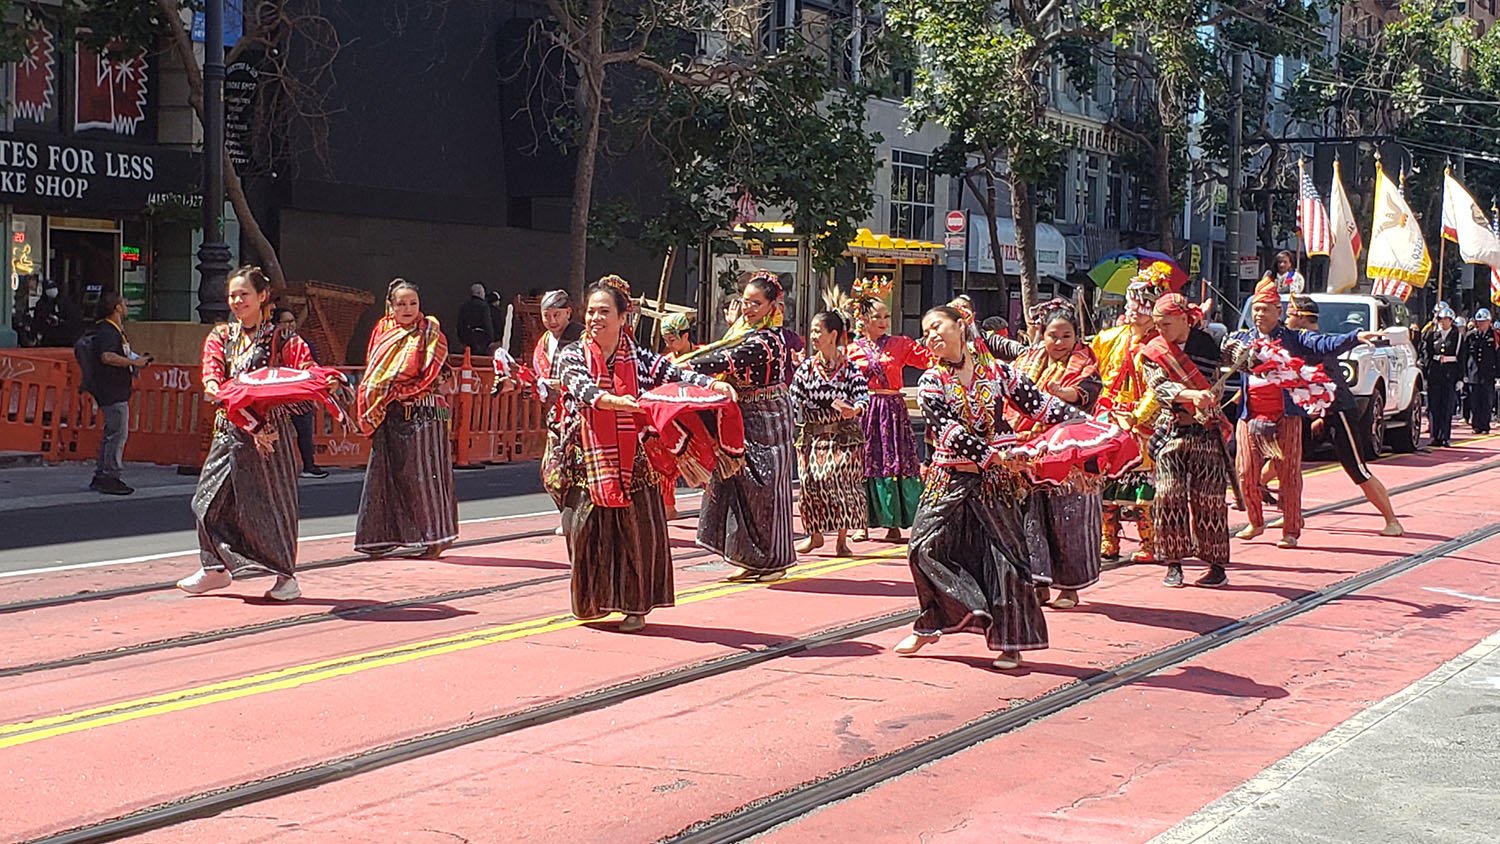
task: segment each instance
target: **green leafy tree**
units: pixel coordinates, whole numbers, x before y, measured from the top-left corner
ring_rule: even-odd
[[[844,71],[853,30],[844,29],[823,40],[839,49],[817,49],[803,31],[772,32],[767,5],[749,0],[644,0],[626,5],[598,0],[547,0],[550,19],[538,21],[533,34],[543,48],[538,66],[549,67],[549,50],[565,57],[551,90],[564,92],[559,108],[544,109],[543,132],[576,154],[571,215],[570,282],[583,284],[591,228],[600,227],[603,205],[595,201],[596,172],[610,135],[631,150],[647,149],[665,164],[667,188],[657,207],[639,217],[649,242],[672,251],[728,226],[742,197],[784,210],[789,220],[812,240],[815,267],[827,267],[839,259],[858,222],[869,214],[877,137],[863,130],[866,89]],[[848,6],[856,29],[870,3],[861,0]],[[695,42],[708,42],[708,49],[691,49]],[[613,226],[626,222],[616,212]]]
[[[1097,41],[1103,34],[1086,18],[1086,5],[1054,0],[1016,0],[1007,4],[970,0],[892,0],[886,4],[892,28],[912,45],[917,60],[912,94],[907,100],[910,123],[917,127],[932,123],[949,130],[951,140],[936,152],[940,168],[963,179],[980,204],[989,225],[996,266],[1001,267],[998,227],[1000,184],[1009,188],[1011,215],[1015,223],[1023,307],[1028,309],[1039,299],[1035,234],[1038,204],[1036,186],[1053,172],[1066,139],[1046,120],[1046,79],[1053,62],[1067,63],[1077,58],[1079,40]]]
[[[1481,203],[1500,191],[1500,81],[1500,37],[1494,29],[1480,37],[1472,20],[1458,13],[1458,6],[1445,0],[1404,0],[1397,9],[1372,18],[1373,32],[1364,35],[1363,18],[1353,17],[1354,31],[1343,39],[1337,54],[1316,59],[1295,83],[1290,101],[1298,115],[1308,120],[1326,119],[1336,133],[1388,139],[1387,152],[1398,152],[1398,160],[1384,162],[1390,176],[1406,175],[1406,197],[1421,218],[1430,244],[1436,244],[1439,235],[1442,174],[1446,166],[1465,159],[1464,181]],[[1366,163],[1359,180],[1369,186],[1373,167]],[[1449,254],[1448,278],[1459,268],[1455,257]],[[1368,9],[1349,14],[1372,15]]]

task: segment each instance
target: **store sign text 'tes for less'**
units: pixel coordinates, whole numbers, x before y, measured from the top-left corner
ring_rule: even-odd
[[[0,142],[0,190],[7,194],[83,200],[95,177],[144,181],[149,181],[155,177],[153,156],[87,149],[59,144],[5,140]]]

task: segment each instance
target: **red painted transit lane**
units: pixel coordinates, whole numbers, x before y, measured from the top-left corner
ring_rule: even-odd
[[[1451,538],[1494,517],[1488,504],[1500,490],[1500,476],[1483,474],[1468,482],[1450,481],[1398,506],[1407,522],[1408,536],[1390,541],[1373,536],[1381,524],[1365,504],[1312,519],[1302,548],[1284,552],[1264,543],[1237,543],[1231,587],[1219,591],[1161,589],[1158,567],[1131,567],[1109,573],[1078,610],[1049,613],[1054,649],[1035,655],[1029,671],[1013,677],[988,671],[989,657],[977,637],[952,637],[907,660],[885,652],[901,631],[865,638],[651,695],[647,698],[377,771],[152,834],[151,840],[262,840],[275,830],[294,828],[309,841],[340,840],[374,829],[395,831],[438,830],[474,840],[604,840],[648,840],[859,762],[911,745],[1022,700],[1034,698],[1101,667],[1116,665]],[[779,625],[791,605],[761,601],[750,611],[759,625]],[[698,616],[697,606],[680,608],[672,624],[710,626],[724,619]],[[1134,720],[1103,725],[1112,733],[1124,722],[1144,731],[1164,719],[1137,711]],[[746,600],[700,605],[733,612],[742,626]],[[1067,754],[1037,763],[1048,770],[1075,763]],[[1243,674],[1256,689],[1268,680]],[[1283,654],[1269,661],[1302,663]]]

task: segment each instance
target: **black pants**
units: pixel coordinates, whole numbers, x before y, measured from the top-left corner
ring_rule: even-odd
[[[1488,433],[1490,429],[1494,407],[1496,391],[1495,383],[1491,378],[1469,383],[1468,388],[1472,403],[1471,410],[1471,425],[1476,433]]]
[[[313,436],[313,412],[293,415],[292,422],[296,431],[299,452],[301,457],[303,471],[312,471],[315,467],[315,454]]]
[[[1430,376],[1428,395],[1432,442],[1446,445],[1451,439],[1451,428],[1456,402],[1456,379],[1447,373],[1436,371]]]

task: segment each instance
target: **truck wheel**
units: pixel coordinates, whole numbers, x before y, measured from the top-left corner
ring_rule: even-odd
[[[1370,400],[1358,431],[1360,441],[1358,445],[1366,460],[1375,460],[1380,456],[1384,448],[1385,430],[1385,420],[1383,412],[1385,397],[1383,385],[1377,385],[1371,395]]]
[[[1424,415],[1424,395],[1421,383],[1414,387],[1412,400],[1403,415],[1404,425],[1388,431],[1387,438],[1393,450],[1399,453],[1413,453],[1420,447],[1422,427]]]

